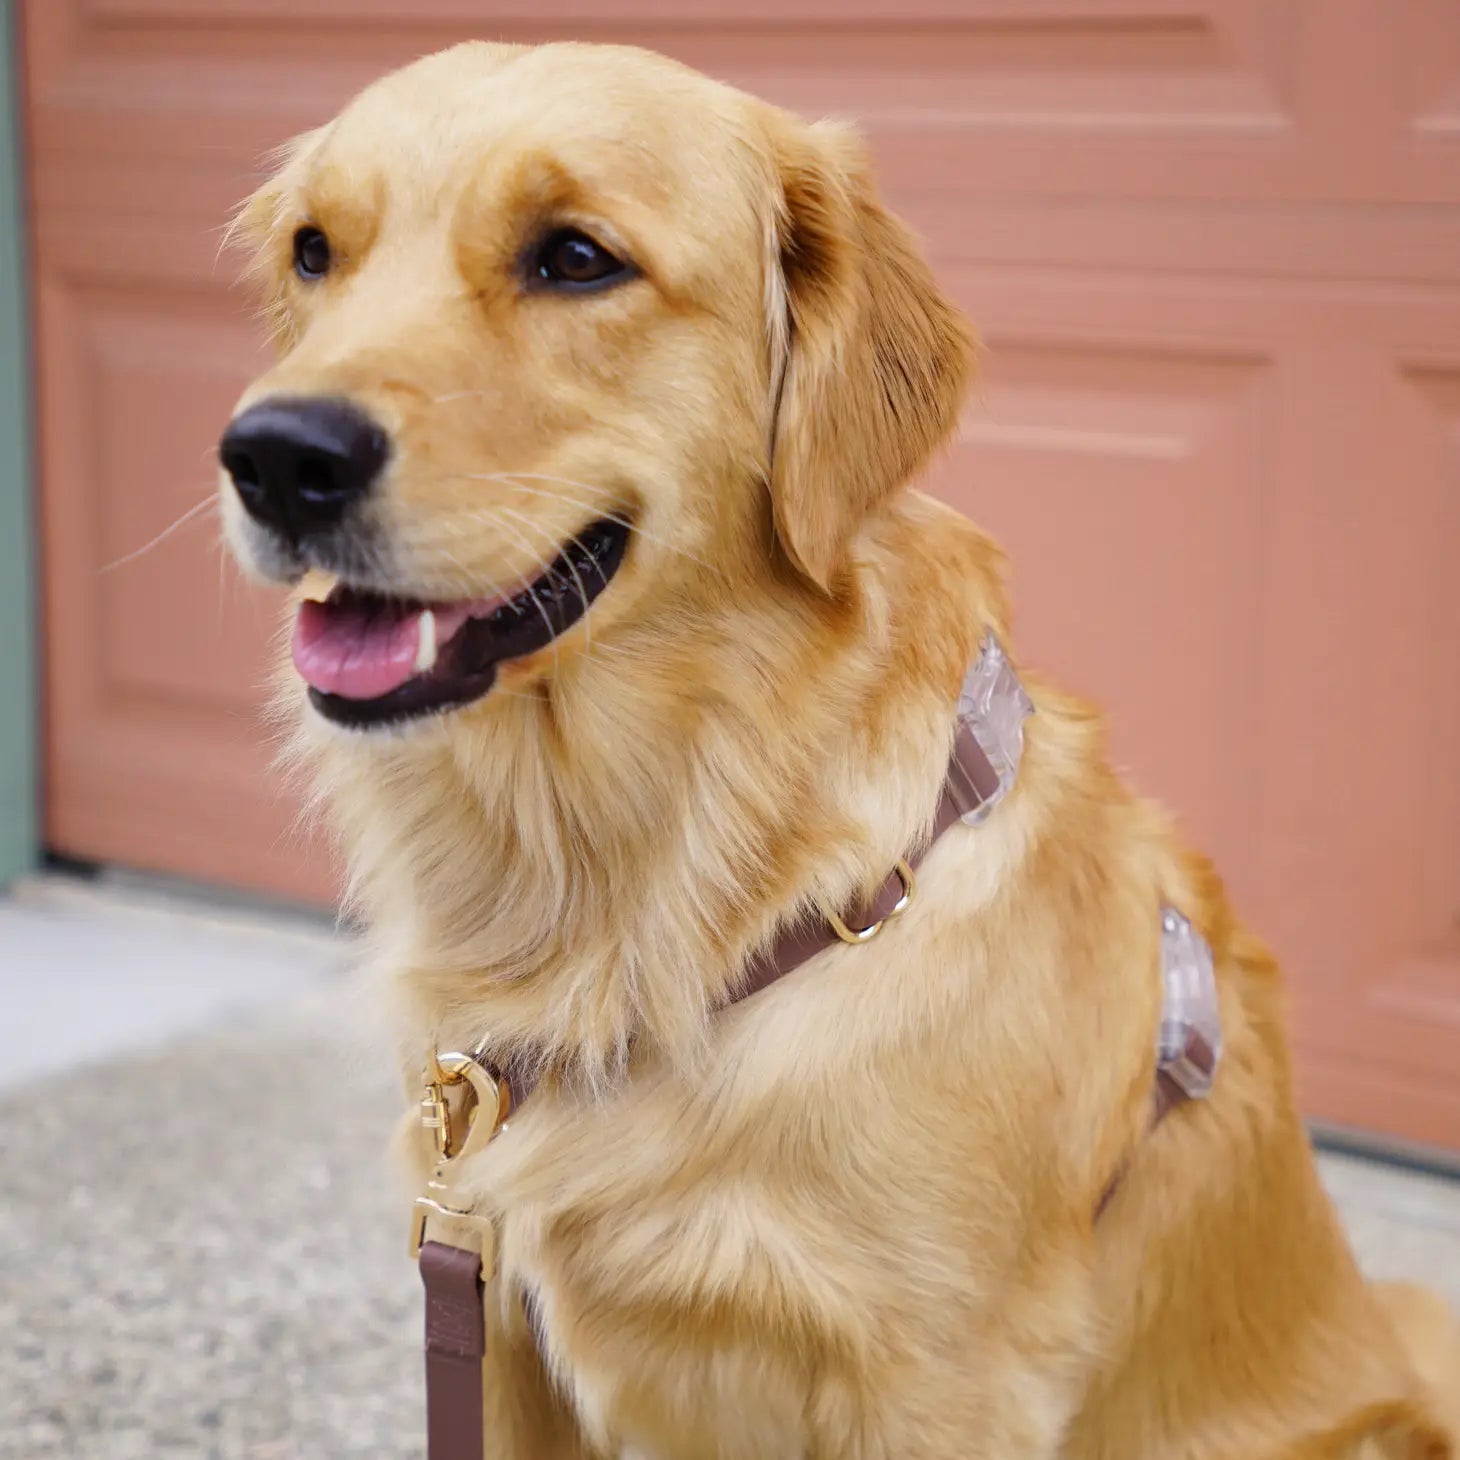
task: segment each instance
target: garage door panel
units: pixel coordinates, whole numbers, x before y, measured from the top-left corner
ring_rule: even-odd
[[[1452,282],[1460,249],[1460,219],[1431,209],[1375,210],[1370,203],[1329,203],[1294,212],[1248,202],[1196,206],[1121,197],[1089,200],[966,198],[914,189],[893,178],[889,201],[914,224],[938,262],[975,262],[1034,270],[1076,265],[1083,271],[1124,271],[1146,280],[1152,273],[1307,281]]]
[[[1431,646],[1460,644],[1460,577],[1455,570],[1455,547],[1460,537],[1460,371],[1457,364],[1410,366],[1399,372],[1392,395],[1401,450],[1388,465],[1392,474],[1385,495],[1388,532],[1375,546],[1398,565],[1376,591],[1377,622],[1371,656],[1390,670],[1375,676],[1366,706],[1356,712],[1372,735],[1374,782],[1382,788],[1383,812],[1363,834],[1364,876],[1380,913],[1372,958],[1357,970],[1370,1046],[1377,1028],[1380,1048],[1408,1050],[1410,1058],[1441,1077],[1453,1073],[1460,1028],[1460,774],[1455,763],[1456,726],[1460,723],[1460,681]],[[1415,624],[1419,632],[1395,635],[1393,624]]]
[[[1240,28],[1218,22],[1195,6],[1180,14],[1123,7],[1102,13],[1073,8],[1036,18],[1015,11],[979,16],[965,12],[954,24],[906,27],[892,8],[876,21],[800,29],[789,11],[776,31],[726,47],[718,36],[689,41],[710,68],[785,103],[813,113],[844,111],[848,94],[857,96],[857,116],[895,148],[912,134],[938,133],[946,146],[1022,135],[1079,139],[1082,148],[1133,135],[1273,137],[1291,126],[1282,98],[1292,50],[1280,24]]]
[[[1354,1072],[1404,1061],[1409,1072],[1426,1071],[1437,1098],[1453,1085],[1457,994],[1460,990],[1460,864],[1456,855],[1460,774],[1452,759],[1457,694],[1444,646],[1455,622],[1455,462],[1444,463],[1446,386],[1432,385],[1440,398],[1423,406],[1396,338],[1456,329],[1451,305],[1405,320],[1371,300],[1367,337],[1310,362],[1288,411],[1289,437],[1279,475],[1286,485],[1270,517],[1270,555],[1281,567],[1284,611],[1270,620],[1269,716],[1262,770],[1269,813],[1261,849],[1268,883],[1281,891],[1267,928],[1292,957],[1306,1041],[1348,1059]],[[1353,1109],[1332,1087],[1342,1065],[1335,1059],[1314,1091],[1321,1108]],[[1378,1106],[1370,1121],[1412,1120],[1411,1102],[1400,1115]]]
[[[1305,1109],[1330,1123],[1361,1130],[1380,1131],[1439,1148],[1455,1147],[1455,1131],[1460,1128],[1460,1098],[1451,1075],[1407,1060],[1400,1045],[1386,1045],[1376,1039],[1361,1057],[1309,1037],[1300,1028],[1295,1035],[1298,1092]]]
[[[611,7],[596,0],[448,0],[417,0],[408,15],[414,25],[460,21],[485,31],[496,25],[537,21],[582,28],[656,24],[690,32],[731,21],[775,27],[789,16],[815,20],[829,27],[849,23],[900,22],[906,27],[952,21],[1019,34],[1033,34],[1074,26],[1102,33],[1173,32],[1182,36],[1231,29],[1248,33],[1288,28],[1296,0],[1048,0],[784,0],[778,4],[768,0],[620,0]],[[332,0],[69,0],[70,9],[93,22],[215,24],[233,22],[315,23],[347,30],[362,25],[400,26],[406,14],[396,0],[354,0],[346,13]],[[1031,58],[1041,64],[1045,58],[1036,51]]]
[[[1460,680],[1432,645],[1460,646],[1460,574],[1456,573],[1455,548],[1460,542],[1460,359],[1449,365],[1406,363],[1397,373],[1394,395],[1395,439],[1403,445],[1390,464],[1391,477],[1385,496],[1404,570],[1392,577],[1382,617],[1417,627],[1412,636],[1387,635],[1398,670],[1390,691],[1412,703],[1416,722],[1403,741],[1404,754],[1383,757],[1388,776],[1413,811],[1397,847],[1401,870],[1386,899],[1402,932],[1434,946],[1460,942],[1460,776],[1455,753],[1460,714]]]
[[[1447,0],[1405,0],[1405,33],[1407,37],[1397,89],[1401,110],[1416,141],[1431,143],[1460,143],[1460,15]]]
[[[1446,198],[1460,164],[1444,58],[1459,43],[1460,17],[1426,13],[1423,36],[1373,22],[1373,6],[1335,6],[1326,24],[1304,30],[1299,0],[1220,0],[1183,4],[1068,3],[1062,6],[867,3],[768,5],[760,15],[737,4],[607,6],[434,4],[406,13],[395,0],[351,8],[348,24],[330,0],[270,5],[263,0],[91,0],[56,0],[46,11],[35,50],[48,91],[77,125],[107,109],[119,130],[92,131],[92,144],[114,152],[141,145],[150,127],[152,155],[184,154],[192,140],[237,149],[245,166],[263,141],[322,119],[371,75],[427,49],[480,33],[514,41],[585,35],[652,46],[806,112],[854,113],[870,129],[887,172],[923,189],[1010,196],[1104,196],[1115,173],[1125,193],[1165,198]],[[1412,88],[1413,122],[1401,124],[1392,93],[1365,80],[1398,71]],[[1413,75],[1427,43],[1442,73]],[[185,113],[204,130],[198,138],[177,125]]]

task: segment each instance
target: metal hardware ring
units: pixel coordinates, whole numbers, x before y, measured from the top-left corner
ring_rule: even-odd
[[[894,870],[901,883],[902,894],[896,903],[883,918],[860,929],[851,929],[835,910],[823,906],[823,912],[836,936],[846,943],[856,945],[867,943],[880,932],[885,923],[905,910],[915,894],[916,886],[913,870],[905,859],[899,859],[894,865]]]

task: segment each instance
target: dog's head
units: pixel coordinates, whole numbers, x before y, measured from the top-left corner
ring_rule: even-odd
[[[466,45],[423,60],[371,86],[330,125],[296,140],[236,221],[266,291],[279,362],[246,392],[221,442],[223,507],[229,540],[244,565],[270,579],[304,583],[293,659],[320,715],[363,727],[481,701],[495,683],[568,673],[586,635],[603,644],[623,621],[675,610],[713,577],[717,592],[834,594],[858,527],[920,464],[953,423],[970,353],[965,323],[940,294],[908,233],[879,203],[859,143],[842,128],[807,124],[659,57],[618,47]]]

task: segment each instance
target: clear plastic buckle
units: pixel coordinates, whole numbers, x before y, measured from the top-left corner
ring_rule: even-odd
[[[1161,915],[1161,937],[1164,996],[1158,1039],[1157,1064],[1190,1099],[1203,1098],[1210,1093],[1222,1052],[1222,1035],[1217,987],[1211,948],[1183,915],[1173,907],[1164,906]]]
[[[1012,787],[1021,761],[1024,746],[1023,723],[1035,708],[992,630],[986,631],[978,659],[965,677],[958,700],[957,715],[959,724],[970,732],[988,760],[998,784],[982,796],[978,804],[963,813],[962,820],[971,827],[981,823]]]

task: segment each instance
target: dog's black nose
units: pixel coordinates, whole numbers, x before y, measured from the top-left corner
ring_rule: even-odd
[[[389,441],[383,429],[349,402],[333,398],[279,398],[257,403],[233,420],[220,442],[220,460],[233,481],[243,505],[255,519],[296,539],[337,526],[348,508],[371,488],[387,458]]]

